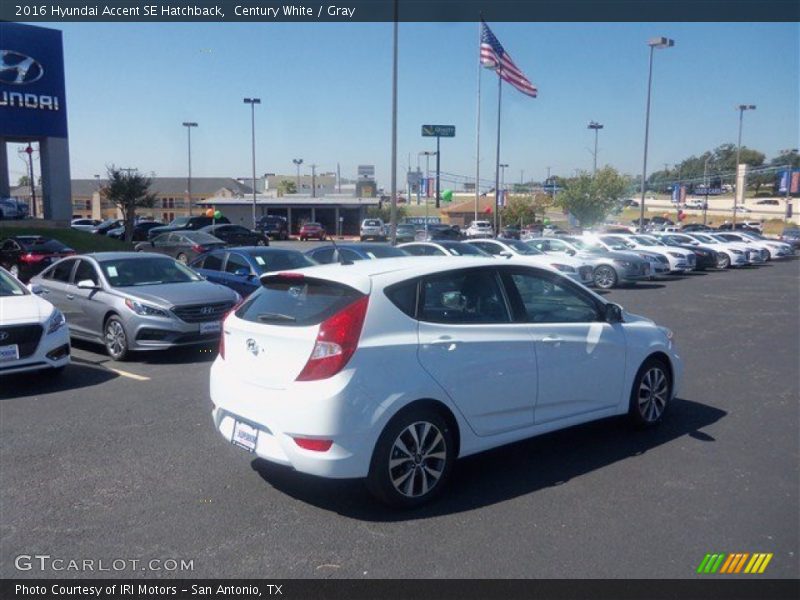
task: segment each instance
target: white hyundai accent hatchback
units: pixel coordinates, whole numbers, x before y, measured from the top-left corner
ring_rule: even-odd
[[[551,269],[513,257],[503,262],[467,257],[459,259],[410,257],[311,267],[299,272],[263,274],[260,287],[224,320],[219,355],[211,368],[210,383],[214,424],[226,440],[259,457],[309,474],[332,478],[366,478],[369,489],[389,505],[404,507],[420,505],[442,491],[455,459],[532,436],[612,415],[628,414],[640,426],[656,424],[677,392],[683,367],[669,330],[629,313]]]

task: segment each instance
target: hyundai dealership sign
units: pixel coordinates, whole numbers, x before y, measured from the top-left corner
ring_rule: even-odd
[[[13,23],[0,22],[0,136],[41,137],[67,137],[67,127],[62,38],[61,31]]]

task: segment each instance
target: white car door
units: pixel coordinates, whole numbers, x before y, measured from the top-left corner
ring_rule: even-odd
[[[591,294],[559,276],[540,270],[514,266],[499,267],[509,293],[509,302],[529,325],[529,331],[535,343],[538,379],[538,392],[534,422],[538,424],[610,408],[619,404],[625,392],[623,387],[626,351],[624,330],[620,324],[610,324],[601,316],[602,306]]]
[[[496,270],[492,266],[448,271],[424,278],[421,283],[419,314],[419,360],[423,367],[441,386],[478,436],[486,436],[532,425],[537,386],[536,366],[533,342],[526,324],[512,322],[507,301]]]

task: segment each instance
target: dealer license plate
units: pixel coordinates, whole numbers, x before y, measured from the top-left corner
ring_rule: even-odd
[[[258,435],[258,429],[246,423],[239,421],[235,421],[231,441],[235,445],[240,447],[250,452],[254,452],[256,447]]]

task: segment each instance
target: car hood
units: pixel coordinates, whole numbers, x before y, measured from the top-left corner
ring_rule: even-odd
[[[47,319],[53,311],[53,305],[36,295],[30,294],[31,295],[0,297],[0,325],[7,325],[27,323],[40,323]]]
[[[229,301],[234,302],[238,299],[236,292],[224,286],[205,281],[165,284],[160,284],[120,288],[115,288],[116,292],[124,296],[165,307],[190,304],[206,304]]]
[[[598,258],[617,260],[621,260],[638,263],[643,261],[642,257],[638,254],[634,252],[618,251],[606,251],[601,254],[584,253],[579,253],[579,256],[587,259]]]

